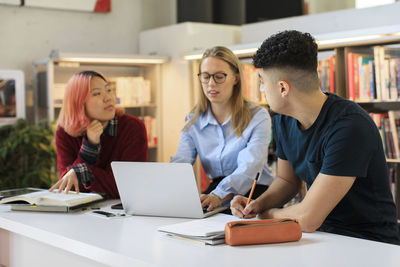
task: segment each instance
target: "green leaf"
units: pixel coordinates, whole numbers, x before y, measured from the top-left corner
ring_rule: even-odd
[[[0,188],[4,189],[20,187],[33,187],[48,188],[56,179],[56,151],[54,143],[54,133],[52,129],[42,125],[36,126],[27,124],[25,120],[21,119],[13,125],[0,126]]]

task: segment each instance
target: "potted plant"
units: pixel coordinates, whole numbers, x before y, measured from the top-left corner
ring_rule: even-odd
[[[0,127],[0,190],[15,188],[29,187],[48,188],[56,179],[55,162],[56,164],[56,152],[54,142],[54,137],[53,130],[45,126],[37,125],[28,125],[25,120],[21,119],[15,124]]]

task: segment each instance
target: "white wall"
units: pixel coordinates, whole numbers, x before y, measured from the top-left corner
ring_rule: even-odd
[[[355,6],[355,0],[333,0],[335,1],[329,0],[305,0],[305,1],[308,5],[309,10],[309,14],[313,14],[338,10],[354,8]],[[379,0],[374,0],[377,1],[381,1]]]
[[[142,0],[142,30],[146,30],[160,27],[177,23],[177,0]]]
[[[25,73],[27,88],[31,88],[31,63],[33,59],[47,57],[52,49],[58,49],[65,52],[91,53],[138,54],[138,37],[141,30],[172,24],[176,21],[174,12],[177,0],[113,0],[110,13],[97,13],[23,7],[7,5],[0,5],[0,69],[22,69]]]
[[[391,4],[399,0],[355,0],[355,7],[358,8],[362,8],[376,6],[380,5]]]
[[[242,43],[252,43],[261,42],[269,36],[280,31],[292,29],[311,33],[313,35],[330,34],[328,33],[351,31],[362,29],[367,29],[400,24],[399,13],[400,15],[400,1],[394,4],[374,7],[361,9],[350,9],[303,16],[294,17],[275,20],[244,25],[242,27]]]

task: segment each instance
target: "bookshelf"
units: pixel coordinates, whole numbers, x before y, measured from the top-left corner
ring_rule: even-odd
[[[397,34],[397,38],[389,41],[384,41],[380,40],[375,43],[358,44],[350,47],[344,47],[344,66],[340,66],[345,69],[346,93],[346,97],[356,102],[368,112],[374,120],[380,130],[387,161],[389,173],[389,178],[392,192],[397,208],[398,215],[400,218],[400,149],[399,145],[400,127],[400,120],[398,116],[400,109],[400,79],[399,74],[400,46],[400,39]]]
[[[386,114],[390,111],[400,111],[400,32],[397,27],[390,27],[360,31],[359,33],[352,31],[350,37],[348,32],[342,36],[336,33],[330,36],[326,35],[315,36],[319,47],[318,59],[319,61],[318,70],[321,82],[321,89],[355,101],[369,113]],[[387,154],[387,159],[392,191],[397,208],[399,219],[400,217],[400,153],[396,154]],[[262,43],[250,43],[230,47],[242,61],[246,68],[250,68],[251,57]],[[261,104],[267,104],[260,101],[262,97],[258,91],[258,82],[257,71],[245,77],[247,83],[250,87],[250,92],[245,94],[251,101]],[[198,60],[201,56],[200,51],[195,51],[183,57],[188,60],[192,60],[193,72],[198,70]],[[390,149],[383,137],[383,142],[387,150],[393,149],[395,143],[399,152],[400,139],[397,143],[392,140]],[[382,74],[377,80],[372,81],[371,75],[377,75],[377,73]],[[397,138],[400,138],[400,118],[398,118],[398,131]],[[377,57],[382,62],[386,62],[384,66],[375,62]],[[381,66],[383,72],[375,71],[376,66]],[[393,69],[389,68],[394,65]]]
[[[34,119],[36,124],[41,123],[50,124],[56,120],[62,105],[62,101],[66,84],[69,78],[75,73],[85,70],[94,70],[103,74],[107,77],[115,88],[117,93],[117,106],[124,109],[126,113],[139,117],[144,121],[148,135],[149,143],[149,161],[159,161],[161,150],[158,145],[162,140],[160,100],[162,94],[161,87],[161,65],[169,60],[165,57],[161,57],[137,55],[106,55],[61,53],[53,50],[49,57],[40,59],[33,60],[32,68],[34,103]]]

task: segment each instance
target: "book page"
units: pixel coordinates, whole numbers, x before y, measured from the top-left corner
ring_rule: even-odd
[[[240,220],[240,219],[231,215],[221,214],[217,214],[207,218],[202,219],[198,219],[186,222],[165,226],[159,228],[158,231],[174,234],[183,235],[183,236],[196,238],[197,237],[205,237],[223,234],[224,232],[225,226],[228,222]]]
[[[44,192],[47,192],[47,190],[43,190],[41,191],[35,192],[19,195],[14,196],[5,198],[0,201],[0,204],[5,204],[9,203],[12,204],[13,202],[20,201],[24,201],[30,204],[34,204],[35,201],[37,197],[43,195]]]
[[[79,194],[74,191],[69,191],[69,193],[68,194],[45,191],[42,195],[41,195],[36,196],[39,197],[35,204],[38,205],[46,205],[69,206],[73,206],[77,205],[91,202],[100,199],[102,199],[102,196],[98,194],[94,193],[79,193]]]
[[[17,201],[25,201],[32,205],[34,204],[37,205],[60,206],[69,206],[69,207],[77,205],[91,202],[97,200],[102,199],[101,195],[93,193],[81,193],[77,194],[75,191],[71,191],[67,194],[63,193],[49,192],[47,189],[42,191],[30,193],[4,199],[0,201],[0,203],[4,204],[8,203],[12,204],[12,202]]]

